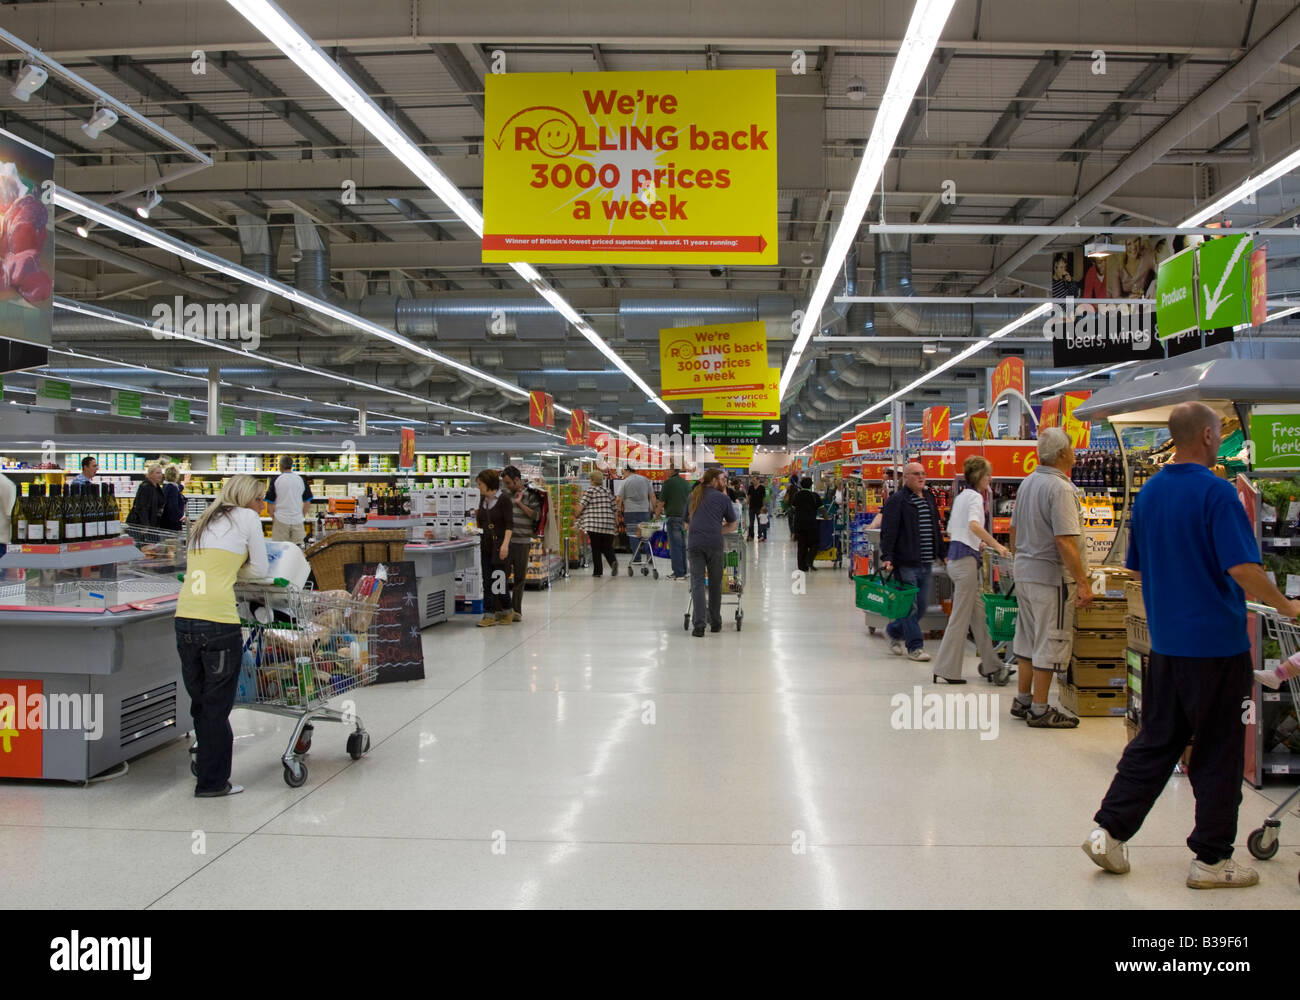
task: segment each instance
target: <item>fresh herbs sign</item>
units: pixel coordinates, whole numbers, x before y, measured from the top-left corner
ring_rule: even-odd
[[[1250,418],[1252,463],[1256,471],[1300,469],[1300,406],[1293,405],[1255,406]]]

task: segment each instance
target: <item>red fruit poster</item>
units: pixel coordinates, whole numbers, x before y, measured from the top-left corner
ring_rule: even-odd
[[[0,330],[8,337],[47,346],[51,343],[54,260],[54,241],[52,209],[54,155],[0,129]]]

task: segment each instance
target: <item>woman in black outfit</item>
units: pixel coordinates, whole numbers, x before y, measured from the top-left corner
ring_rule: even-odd
[[[126,524],[146,528],[159,528],[163,526],[165,496],[161,486],[164,474],[160,465],[154,464],[147,469],[145,480],[140,483],[131,509],[126,520]]]
[[[164,481],[161,486],[164,496],[164,509],[162,515],[162,527],[174,531],[180,531],[183,523],[186,503],[181,484],[179,470],[175,465],[170,465],[164,475]]]
[[[496,625],[509,618],[511,594],[506,584],[506,567],[513,522],[510,502],[501,498],[499,474],[494,470],[489,469],[481,471],[476,478],[480,492],[480,501],[476,513],[476,523],[480,531],[480,556],[484,601],[484,615],[477,625],[484,627]]]

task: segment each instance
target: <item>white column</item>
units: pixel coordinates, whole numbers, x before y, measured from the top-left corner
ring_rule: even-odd
[[[220,371],[218,366],[210,366],[208,370],[207,395],[206,435],[213,436],[220,434]]]

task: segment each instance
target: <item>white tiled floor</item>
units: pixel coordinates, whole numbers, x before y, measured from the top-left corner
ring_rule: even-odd
[[[687,585],[636,577],[592,580],[587,570],[545,592],[527,592],[524,624],[479,630],[466,617],[425,631],[426,681],[370,688],[356,699],[374,744],[365,760],[349,761],[342,729],[318,724],[306,788],[284,786],[279,761],[288,724],[237,710],[236,778],[248,791],[224,800],[194,800],[184,740],[135,761],[126,777],[86,787],[0,782],[0,893],[12,906],[139,907],[475,906],[874,907],[1296,908],[1300,816],[1287,817],[1278,858],[1262,864],[1262,887],[1239,892],[1197,892],[1184,888],[1193,800],[1185,778],[1174,778],[1130,849],[1135,871],[1121,879],[1096,870],[1078,850],[1125,741],[1121,720],[1087,718],[1076,732],[1033,732],[1006,715],[1014,689],[971,683],[964,692],[997,696],[997,739],[981,740],[975,731],[898,731],[890,726],[892,695],[935,691],[925,667],[890,656],[880,638],[868,636],[847,575],[824,568],[793,592],[794,550],[778,525],[771,542],[752,547],[742,632],[724,607],[725,631],[696,640],[681,628]],[[1243,791],[1241,842],[1291,786]]]

